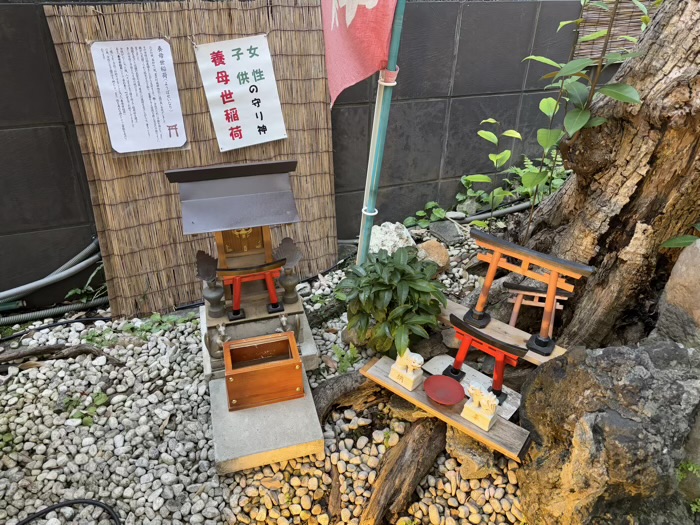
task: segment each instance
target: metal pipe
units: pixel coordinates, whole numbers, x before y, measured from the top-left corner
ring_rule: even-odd
[[[49,274],[47,277],[55,275],[64,271],[65,270],[70,268],[84,259],[93,252],[99,249],[99,243],[97,237],[83,250],[61,266]],[[19,293],[0,300],[0,304],[7,303],[23,297],[32,292]],[[23,286],[32,285],[39,281],[32,281],[34,282],[27,283]],[[3,294],[6,292],[0,292]]]
[[[107,297],[103,297],[84,303],[74,303],[38,311],[4,317],[0,317],[0,326],[4,326],[24,323],[44,318],[51,317],[73,311],[84,310],[97,306],[108,304],[109,300]]]
[[[459,220],[455,221],[463,224],[467,224],[472,221],[499,217],[513,213],[523,211],[531,207],[531,203],[528,201],[507,208],[501,209],[491,212],[486,212],[468,217],[464,219]]]
[[[21,294],[30,293],[40,288],[59,281],[76,274],[95,263],[101,258],[101,254],[96,254],[88,259],[70,268],[36,281],[0,293],[0,299],[7,299]]]
[[[362,213],[359,248],[357,256],[357,263],[361,264],[365,261],[369,247],[372,226],[377,213],[376,202],[384,150],[393,89],[393,84],[385,82],[380,74],[378,85],[368,164],[367,180],[365,190],[365,196]],[[398,0],[394,16],[387,70],[392,73],[397,71],[397,62],[404,16],[406,0]]]

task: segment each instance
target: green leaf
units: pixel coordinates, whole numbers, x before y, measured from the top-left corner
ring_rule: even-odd
[[[407,326],[403,325],[397,327],[396,331],[394,335],[394,340],[397,351],[402,356],[408,347],[409,339],[409,331]]]
[[[700,223],[698,223],[692,226],[697,230],[700,231]]]
[[[399,265],[406,265],[409,259],[409,256],[407,248],[403,247],[397,250],[393,255],[393,259],[395,263]]]
[[[423,229],[427,228],[430,226],[431,222],[430,220],[426,219],[422,219],[418,221],[418,226]]]
[[[599,1],[595,1],[597,2],[591,2],[590,5],[593,6],[597,7],[606,11],[609,11],[609,7],[605,2]]]
[[[641,19],[644,29],[651,23],[651,18],[647,15],[643,15],[641,18]]]
[[[587,128],[593,128],[601,125],[607,122],[606,118],[601,117],[597,116],[599,117],[592,117],[584,127]]]
[[[428,283],[424,281],[409,281],[408,283],[411,288],[418,291],[423,292],[431,292],[434,290],[433,286]]]
[[[554,129],[548,129],[542,128],[537,131],[537,139],[539,144],[545,151],[549,151],[553,147],[558,144],[558,143],[564,135],[564,133],[562,130]]]
[[[441,220],[445,219],[446,215],[446,211],[444,209],[440,208],[435,208],[437,209],[434,209],[431,216],[431,221],[432,219],[434,223],[435,221],[436,220]]]
[[[579,19],[564,21],[560,22],[557,31],[558,32],[564,27],[571,24],[576,24],[577,26],[581,24],[584,20],[583,18],[579,18]]]
[[[646,6],[639,0],[632,0],[633,4],[645,15],[648,15],[648,10]]]
[[[409,330],[416,335],[422,338],[427,339],[429,338],[429,335],[427,331],[421,326],[413,324],[408,324],[410,325],[407,325]]]
[[[470,175],[463,177],[468,181],[474,183],[491,183],[492,181],[491,177],[487,175],[475,174],[474,175]]]
[[[609,97],[622,102],[634,104],[642,104],[638,92],[633,87],[623,83],[614,83],[599,87],[599,92]]]
[[[14,438],[13,434],[9,433],[7,433],[2,436],[2,441],[5,443],[7,443],[14,440]]]
[[[414,217],[408,217],[403,221],[404,227],[405,225],[408,229],[409,228],[413,226],[416,226],[417,222],[417,219]]]
[[[638,43],[638,38],[626,35],[623,35],[618,37],[619,40],[625,40],[635,44]]]
[[[463,202],[467,200],[467,195],[462,192],[458,192],[460,193],[457,193],[456,198],[457,202],[459,203]]]
[[[478,220],[474,220],[469,223],[470,226],[472,226],[483,229],[488,228],[488,223],[484,221]]]
[[[595,32],[587,35],[580,38],[579,41],[581,43],[598,40],[599,39],[604,37],[608,34],[608,30],[606,29],[604,30],[597,31]]]
[[[522,175],[521,180],[523,186],[529,189],[533,189],[546,180],[547,176],[547,173],[543,171],[536,168],[533,168]]]
[[[397,299],[399,304],[402,305],[405,303],[408,296],[409,291],[409,287],[406,281],[399,281],[396,286],[397,292]]]
[[[431,210],[431,209],[440,207],[439,203],[435,201],[429,201],[425,206],[425,210]]]
[[[583,108],[587,103],[590,91],[588,86],[585,85],[577,81],[568,83],[565,87],[569,99],[575,106],[579,108]]]
[[[522,137],[520,133],[515,130],[509,129],[502,133],[502,137],[503,136],[514,138],[521,140],[522,140]]]
[[[416,212],[416,216],[420,218],[428,217],[427,216],[427,212],[423,210],[420,210]]]
[[[570,76],[580,72],[596,63],[591,58],[582,58],[573,60],[562,66],[559,72],[557,72],[554,78],[559,78],[565,76]]]
[[[348,298],[347,294],[346,294],[343,292],[336,290],[335,293],[335,297],[339,300],[345,302],[346,302]]]
[[[557,102],[554,98],[549,97],[541,100],[539,104],[539,108],[547,117],[551,118],[558,112],[559,106]]]
[[[496,168],[499,169],[507,163],[511,156],[511,150],[505,150],[497,154],[489,154],[489,158],[493,163]]]
[[[93,401],[93,403],[97,406],[101,406],[105,404],[109,401],[109,397],[104,393],[103,392],[99,392],[94,396]]]
[[[477,133],[480,137],[496,145],[498,145],[498,139],[494,133],[487,131],[483,130],[479,130]]]
[[[558,69],[562,66],[558,63],[546,57],[542,56],[531,55],[524,58],[523,61],[527,60],[531,60],[539,62],[544,64],[549,65]]]
[[[499,124],[497,123],[499,122],[492,118],[488,118],[481,121],[480,124],[488,123],[489,124]]]
[[[700,238],[692,235],[682,235],[668,240],[661,244],[661,247],[666,248],[684,248],[693,244]]]
[[[571,138],[574,134],[584,127],[589,120],[591,116],[590,110],[577,108],[574,108],[566,113],[564,120],[564,127]]]
[[[94,422],[92,417],[88,416],[82,418],[82,425],[89,427],[91,427],[92,426]]]

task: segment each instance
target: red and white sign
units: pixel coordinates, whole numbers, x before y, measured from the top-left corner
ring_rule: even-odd
[[[263,143],[287,138],[286,131],[266,34],[196,46],[195,52],[220,150],[227,151]]]
[[[396,7],[397,0],[322,0],[322,7],[326,62],[332,105],[343,90],[368,77],[387,66],[394,12]]]

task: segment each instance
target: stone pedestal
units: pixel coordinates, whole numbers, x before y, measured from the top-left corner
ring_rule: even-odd
[[[465,404],[460,416],[474,424],[485,431],[489,431],[495,422],[495,414],[489,414],[483,409],[477,406],[470,400],[465,403]]]
[[[410,391],[415,390],[418,386],[422,384],[424,378],[422,370],[418,369],[408,373],[395,363],[391,368],[389,376],[391,379],[405,388]]]

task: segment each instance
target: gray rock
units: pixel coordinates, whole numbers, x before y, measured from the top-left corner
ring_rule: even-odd
[[[460,211],[448,211],[446,214],[447,217],[454,220],[462,220],[466,218],[466,214]]]
[[[369,250],[370,253],[377,253],[382,249],[386,250],[389,254],[393,254],[396,250],[402,247],[415,246],[415,242],[407,228],[402,223],[395,223],[385,222],[380,226],[376,225],[372,227]]]
[[[463,230],[451,221],[445,220],[431,223],[429,229],[430,233],[439,239],[439,240],[448,245],[453,245],[463,241],[465,237]]]
[[[593,350],[571,349],[564,355],[538,368],[522,389],[523,399],[520,410],[521,424],[531,432],[534,443],[530,450],[531,460],[515,471],[521,488],[521,509],[530,522],[557,523],[564,519],[570,525],[580,525],[600,521],[604,515],[606,523],[648,523],[658,525],[690,525],[693,521],[677,489],[677,466],[686,456],[683,447],[691,432],[691,427],[700,402],[700,353],[663,340],[646,340],[637,347],[613,347]]]
[[[659,312],[659,317],[656,327],[657,334],[682,344],[700,349],[700,240],[683,250],[674,266],[658,306]]]

